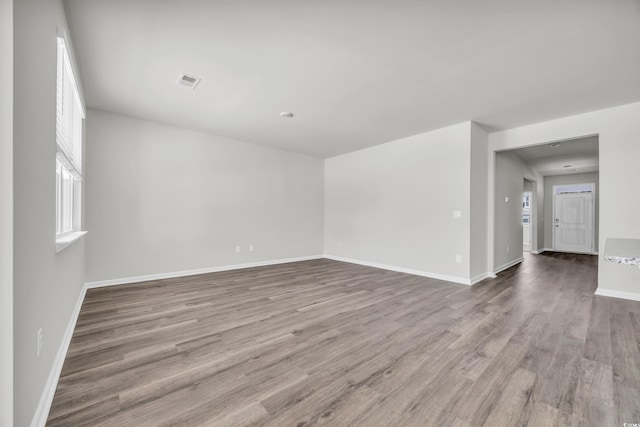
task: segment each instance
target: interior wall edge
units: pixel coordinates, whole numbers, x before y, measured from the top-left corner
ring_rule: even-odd
[[[14,348],[13,344],[14,336],[13,306],[14,302],[13,287],[13,152],[13,44],[13,0],[0,0],[0,94],[0,157],[0,220],[0,426],[13,426]]]

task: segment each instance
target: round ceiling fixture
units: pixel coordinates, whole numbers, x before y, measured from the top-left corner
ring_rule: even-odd
[[[294,114],[290,112],[281,112],[280,115],[283,118],[293,118],[294,116]]]

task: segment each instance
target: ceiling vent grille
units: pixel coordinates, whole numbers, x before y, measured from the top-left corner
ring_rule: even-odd
[[[178,77],[177,81],[175,82],[178,84],[183,85],[192,89],[195,89],[198,84],[200,83],[201,79],[197,77],[183,73],[181,73]]]

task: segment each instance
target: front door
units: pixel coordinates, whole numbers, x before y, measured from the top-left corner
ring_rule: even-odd
[[[588,253],[593,253],[593,193],[567,193],[565,194],[555,194],[555,200],[554,227],[555,231],[554,236],[554,250],[565,252]]]

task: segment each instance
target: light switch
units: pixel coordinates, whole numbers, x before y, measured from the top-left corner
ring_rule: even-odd
[[[460,219],[462,216],[461,211],[453,211],[453,218],[458,219]]]
[[[507,197],[509,196],[505,197],[505,203],[508,203],[509,201],[509,197]]]

